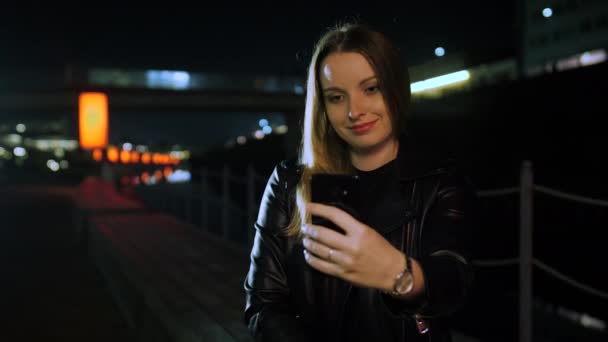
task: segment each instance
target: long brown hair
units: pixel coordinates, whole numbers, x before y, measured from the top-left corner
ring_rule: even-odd
[[[322,62],[330,53],[343,52],[356,52],[364,56],[376,73],[385,103],[390,114],[393,130],[393,134],[397,135],[405,130],[404,117],[408,110],[410,99],[410,85],[408,73],[394,44],[383,34],[360,24],[344,24],[330,30],[322,36],[316,45],[308,70],[306,101],[302,139],[299,155],[299,162],[303,167],[296,193],[296,208],[293,212],[290,223],[287,228],[287,235],[299,235],[302,224],[309,221],[310,215],[305,208],[310,199],[310,176],[317,173],[342,174],[352,174],[354,170],[350,158],[349,147],[337,134],[332,127],[325,113],[325,107],[319,75]]]

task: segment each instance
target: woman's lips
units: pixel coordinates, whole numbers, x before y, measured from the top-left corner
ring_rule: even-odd
[[[367,123],[361,124],[351,127],[351,130],[356,134],[363,134],[369,131],[375,124],[377,120],[372,121]]]

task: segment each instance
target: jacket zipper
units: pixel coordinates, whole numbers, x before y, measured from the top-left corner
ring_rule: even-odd
[[[429,342],[431,339],[431,334],[429,325],[427,320],[418,314],[414,314],[414,318],[418,332],[421,336],[428,333]],[[430,195],[428,202],[431,206],[425,206],[428,212],[434,203],[440,185],[440,181],[437,181]],[[414,237],[416,240],[416,247],[420,246],[422,238],[422,227],[424,223],[420,222],[419,230]],[[422,217],[426,218],[427,212],[425,211],[422,215]],[[415,246],[412,242],[412,248]],[[416,255],[418,255],[417,252],[416,250]]]
[[[414,224],[411,233],[412,242],[408,241],[404,249],[403,249],[405,253],[409,252],[413,253],[407,255],[418,255],[414,251],[414,245],[413,241],[415,238],[417,242],[420,243],[422,230],[416,231],[416,224]],[[422,335],[428,333],[429,341],[431,337],[429,330],[428,322],[417,314],[414,314],[414,319],[418,332]],[[338,334],[342,330],[345,307],[352,288],[352,284],[348,283],[346,293],[343,301],[338,318]],[[399,226],[403,224],[408,224],[404,229],[408,229],[412,218],[412,213],[407,210],[405,221],[395,225],[395,227]],[[430,203],[434,200],[439,183],[437,184],[431,195]],[[440,171],[432,173],[417,178],[424,178],[424,177],[436,175],[444,173],[444,171]],[[403,332],[405,333],[406,328],[404,319],[402,326]],[[417,208],[415,208],[415,209],[417,213]],[[423,213],[424,216],[427,213]]]
[[[341,341],[343,337],[341,332],[343,324],[344,314],[345,309],[348,298],[352,289],[352,284],[348,283],[347,282],[347,287],[346,294],[343,301],[338,318],[338,327],[337,331],[339,335],[339,339],[337,340]]]

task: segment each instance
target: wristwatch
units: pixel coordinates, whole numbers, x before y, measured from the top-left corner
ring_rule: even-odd
[[[396,275],[393,287],[391,294],[395,296],[402,296],[408,294],[413,289],[414,285],[414,281],[413,274],[411,271],[411,261],[409,256],[405,255],[406,267],[403,271]]]

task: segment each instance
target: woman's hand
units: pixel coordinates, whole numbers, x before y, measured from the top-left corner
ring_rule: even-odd
[[[313,215],[323,217],[333,222],[344,230],[345,235],[322,226],[309,224],[302,227],[305,259],[309,265],[323,273],[338,277],[359,286],[376,288],[387,291],[392,290],[395,275],[402,271],[405,267],[404,255],[372,228],[355,219],[344,211],[336,207],[313,203],[308,203],[307,210]]]

